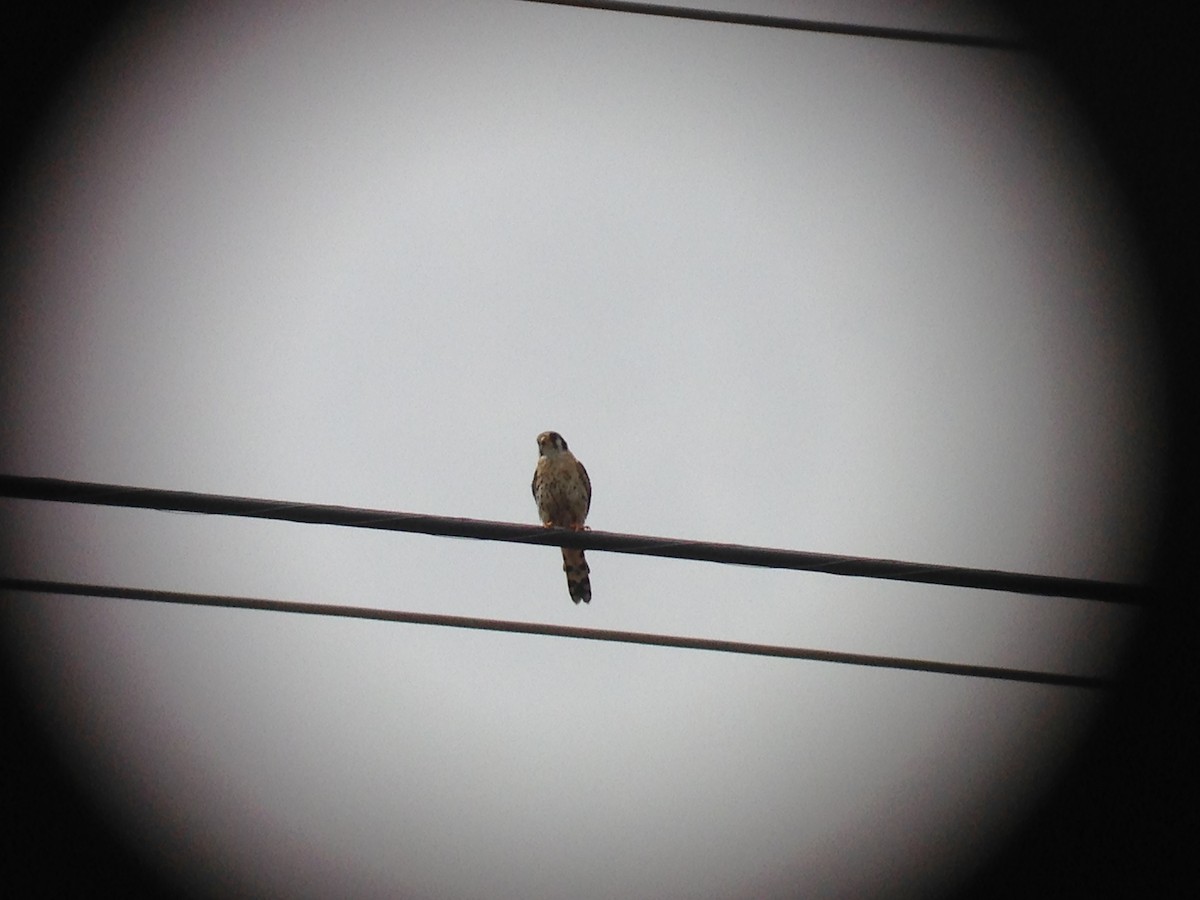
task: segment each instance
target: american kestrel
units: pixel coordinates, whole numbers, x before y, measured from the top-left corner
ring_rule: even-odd
[[[566,442],[559,433],[548,431],[537,436],[539,455],[532,482],[532,490],[542,524],[547,527],[563,527],[582,531],[590,505],[591,495],[590,479],[584,467],[569,450]],[[570,597],[575,603],[591,601],[591,591],[588,566],[583,551],[564,547],[562,553]]]

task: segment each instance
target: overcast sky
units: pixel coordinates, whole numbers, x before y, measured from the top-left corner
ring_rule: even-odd
[[[516,521],[537,521],[529,488],[539,431],[559,430],[591,473],[596,529],[1135,582],[1147,561],[1162,430],[1134,257],[1106,179],[1063,97],[1028,55],[500,2],[206,7],[144,16],[115,32],[66,101],[26,189],[9,253],[17,312],[3,395],[3,472]],[[967,873],[1029,806],[1103,698],[1095,692],[837,665],[125,601],[20,596],[10,631],[77,760],[152,856],[172,856],[187,878],[270,894],[495,898],[925,895]],[[557,549],[176,514],[2,501],[12,574],[680,634],[1083,674],[1113,674],[1133,616],[1110,605],[590,552],[594,602],[570,603]],[[960,6],[758,3],[735,8],[1000,35],[1004,24]]]

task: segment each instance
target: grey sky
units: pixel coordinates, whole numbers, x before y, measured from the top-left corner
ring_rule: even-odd
[[[198,11],[143,19],[100,58],[66,108],[30,186],[20,298],[28,304],[7,366],[5,472],[534,522],[529,488],[538,431],[560,430],[592,474],[594,528],[1096,578],[1137,580],[1145,563],[1159,437],[1156,390],[1131,255],[1113,198],[1063,100],[1028,56],[498,2]],[[40,686],[86,766],[154,854],[179,846],[192,869],[291,896],[633,897],[924,893],[969,869],[1029,803],[1097,705],[1086,692],[798,662],[100,600],[26,598],[14,619]],[[4,502],[16,574],[667,632],[1088,674],[1112,672],[1132,617],[1123,610],[1070,601],[591,553],[593,604],[571,605],[555,549],[178,515]],[[837,18],[830,6],[795,6],[796,14]]]

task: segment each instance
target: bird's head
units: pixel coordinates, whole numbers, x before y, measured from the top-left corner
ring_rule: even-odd
[[[548,431],[538,435],[537,442],[539,449],[539,454],[543,456],[552,456],[568,450],[567,444],[564,438],[556,432]]]

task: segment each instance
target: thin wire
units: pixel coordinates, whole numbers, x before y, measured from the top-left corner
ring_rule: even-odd
[[[1133,584],[871,558],[733,544],[684,540],[591,530],[579,532],[533,525],[337,506],[0,474],[0,497],[211,514],[540,545],[562,546],[574,548],[861,577],[1128,604],[1144,603],[1145,587]]]
[[[1013,39],[991,36],[845,23],[758,14],[702,9],[655,3],[629,2],[622,0],[525,0],[536,3],[723,23],[805,31],[819,33],[1001,50],[1018,51],[1026,49],[1021,43]]]
[[[122,599],[186,605],[340,617],[353,619],[569,638],[812,661],[1088,689],[1111,689],[1117,685],[1112,679],[1000,667],[981,666],[723,640],[529,622],[266,599],[26,579],[0,576],[0,588],[12,591]]]

